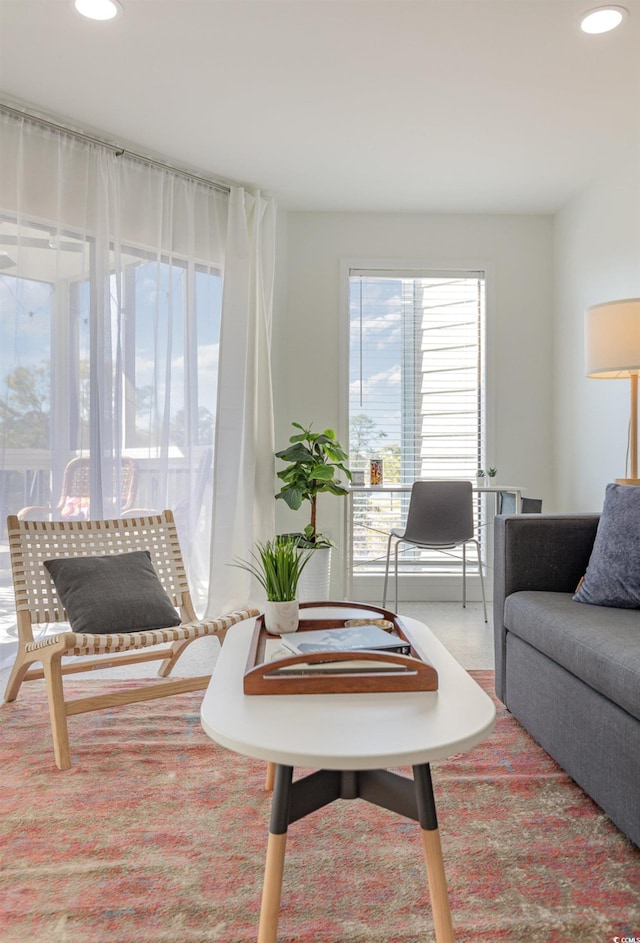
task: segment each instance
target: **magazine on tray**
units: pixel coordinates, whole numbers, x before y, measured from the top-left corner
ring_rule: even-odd
[[[411,646],[409,642],[385,631],[377,625],[367,624],[349,627],[299,631],[295,633],[288,633],[281,636],[281,643],[294,654],[306,654],[322,652],[330,653],[337,652],[380,651],[406,655],[411,655]]]

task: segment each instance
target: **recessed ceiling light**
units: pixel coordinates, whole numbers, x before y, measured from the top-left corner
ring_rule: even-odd
[[[114,18],[122,13],[122,7],[118,0],[74,0],[75,9],[81,14],[86,17],[97,20],[109,20]]]
[[[617,27],[628,16],[628,12],[624,7],[618,6],[604,6],[592,10],[583,15],[581,22],[581,29],[585,32],[592,34],[604,33]]]

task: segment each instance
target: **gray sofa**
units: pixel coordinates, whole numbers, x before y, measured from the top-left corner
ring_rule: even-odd
[[[532,515],[499,516],[495,520],[494,620],[496,693],[514,716],[634,843],[640,846],[640,610],[586,605],[571,598],[588,565],[600,515]]]

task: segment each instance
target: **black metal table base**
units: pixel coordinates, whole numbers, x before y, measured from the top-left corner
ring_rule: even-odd
[[[419,822],[424,830],[437,830],[437,819],[429,764],[413,766],[414,780],[385,770],[344,771],[330,770],[319,770],[293,782],[293,767],[276,765],[270,824],[270,833],[281,834],[287,831],[287,826],[338,799],[352,799],[359,798]]]
[[[258,943],[276,943],[287,832],[289,825],[339,799],[361,799],[418,822],[422,831],[423,847],[431,896],[436,939],[437,943],[454,943],[454,939],[441,850],[429,763],[413,766],[413,780],[384,769],[352,771],[318,770],[293,782],[294,767],[276,764],[269,833],[269,837],[258,939]]]

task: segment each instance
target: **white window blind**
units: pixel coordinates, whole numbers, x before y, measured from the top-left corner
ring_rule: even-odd
[[[484,333],[485,289],[483,272],[417,272],[351,269],[349,277],[350,329],[349,420],[350,468],[364,469],[367,482],[370,458],[383,458],[384,484],[410,484],[418,478],[453,478],[472,479],[484,456]],[[402,524],[409,496],[384,500],[357,495],[354,504],[354,562],[380,559],[390,526]]]
[[[472,478],[481,461],[483,418],[483,371],[484,279],[481,273],[456,274],[413,274],[351,271],[350,280],[350,436],[352,468],[365,468],[369,457],[385,457],[385,481],[410,482],[418,478]]]

